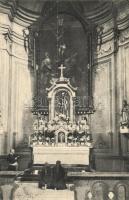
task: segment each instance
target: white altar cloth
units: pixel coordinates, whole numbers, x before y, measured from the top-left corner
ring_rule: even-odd
[[[62,164],[66,164],[85,165],[89,165],[89,156],[90,148],[86,146],[72,147],[64,146],[66,147],[61,146],[63,147],[57,146],[59,147],[51,147],[53,146],[46,147],[42,145],[35,145],[37,146],[33,146],[33,158],[34,164],[45,164],[43,163],[48,162],[50,164],[55,164],[57,160],[60,160]]]

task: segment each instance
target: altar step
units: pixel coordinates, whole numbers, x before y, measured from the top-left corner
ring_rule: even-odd
[[[13,196],[13,200],[22,199],[24,198],[24,200],[42,200],[40,199],[45,200],[74,200],[74,191],[71,191],[67,189],[65,190],[55,190],[47,189],[43,190],[45,189],[40,189],[38,188],[38,184],[34,183],[20,183],[20,182],[17,184],[18,186]]]
[[[90,172],[90,166],[88,165],[74,165],[62,164],[62,165],[64,168],[66,172],[72,171],[73,173],[73,171],[78,172],[85,171],[83,170]],[[32,168],[34,169],[32,170],[41,170],[44,165],[42,164],[33,164]],[[50,166],[51,168],[55,166],[56,165],[50,164]]]
[[[58,191],[50,190],[47,190],[43,191],[43,193],[42,200],[74,200],[74,192],[73,191],[65,190],[60,191],[62,190],[59,191],[58,189]],[[37,198],[36,200],[38,200]]]

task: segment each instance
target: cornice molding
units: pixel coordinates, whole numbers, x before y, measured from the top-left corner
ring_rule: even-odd
[[[120,47],[121,45],[125,45],[125,44],[129,43],[129,26],[127,29],[121,32],[119,42]]]
[[[121,30],[125,30],[128,26],[129,28],[129,15],[127,16],[123,19],[122,18],[119,22],[118,20],[118,29]]]
[[[19,24],[25,26],[25,27],[31,24],[37,20],[39,20],[37,19],[41,16],[27,12],[23,9],[20,7],[17,9],[16,17],[15,15],[14,21]]]
[[[110,67],[112,62],[112,55],[109,55],[105,57],[101,57],[97,59],[93,67],[93,73],[96,74],[101,70],[105,68]]]
[[[17,5],[15,0],[7,1],[9,2],[2,0],[0,0],[0,12],[8,15],[8,16],[11,22],[12,21],[13,21],[25,27],[30,25],[32,23],[37,20],[39,16],[33,13],[30,13],[26,11]]]
[[[111,4],[110,6],[109,2],[105,2],[107,3],[102,4],[102,6],[101,6],[97,9],[93,11],[87,13],[85,16],[87,19],[95,23],[95,24],[99,24],[103,23],[107,21],[111,18]]]
[[[12,22],[13,20],[13,19],[15,16],[17,9],[17,5],[15,0],[5,1],[7,0],[0,0],[0,12],[7,14],[8,14],[9,17]]]
[[[114,39],[115,35],[115,34],[119,33],[118,34],[120,33],[120,35],[122,34],[124,38],[124,34],[121,33],[125,31],[126,32],[128,31],[126,31],[129,27],[129,16],[127,17],[123,20],[118,23],[120,24],[116,24],[119,26],[117,26],[117,30],[114,29],[115,25],[114,26],[114,22],[112,18],[112,23],[107,23],[100,25],[102,26],[99,26],[103,28],[103,32],[101,36],[102,44],[103,44]],[[114,32],[117,31],[117,33]],[[126,34],[127,36],[127,33]]]
[[[10,26],[8,25],[4,25],[0,23],[0,34],[4,35],[7,34],[8,34],[9,38],[11,38],[12,32],[12,30]]]
[[[5,35],[3,36],[8,36],[8,39],[9,37],[11,41],[20,45],[24,45],[24,39],[23,35],[18,33],[12,29],[13,28],[8,25],[3,24],[5,25],[1,24],[0,24],[0,34]]]
[[[108,30],[108,31],[103,34],[102,39],[103,42],[101,43],[103,44],[107,42],[112,40],[114,37],[114,29],[112,28]]]
[[[108,57],[112,55],[118,51],[121,46],[127,46],[125,45],[129,44],[129,25],[128,28],[125,29],[119,32],[119,35],[117,39],[115,36],[115,34],[113,30],[109,32],[108,33],[107,35],[103,37],[103,42],[100,47],[98,44],[96,55],[98,60],[99,59],[104,58],[104,57]],[[116,39],[117,41],[117,47],[115,47],[116,43]],[[119,49],[116,49],[117,48]]]

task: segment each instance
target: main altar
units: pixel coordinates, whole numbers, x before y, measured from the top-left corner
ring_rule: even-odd
[[[62,164],[79,165],[89,165],[89,160],[90,148],[92,148],[92,137],[88,120],[89,115],[85,112],[81,112],[77,116],[76,111],[75,104],[77,88],[72,86],[69,79],[64,77],[63,71],[65,68],[62,63],[59,68],[60,70],[60,78],[53,78],[51,81],[51,86],[48,88],[46,88],[48,101],[49,102],[48,109],[41,112],[37,112],[33,124],[33,132],[30,138],[30,144],[33,150],[33,164],[44,164],[46,161],[50,164],[55,164],[57,160],[60,160]]]

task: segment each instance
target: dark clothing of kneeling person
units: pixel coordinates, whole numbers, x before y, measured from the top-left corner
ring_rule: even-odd
[[[61,162],[59,161],[57,161],[55,166],[53,168],[53,180],[52,185],[54,189],[61,190],[66,189],[65,178],[65,171],[63,167],[61,166]]]
[[[45,164],[40,173],[39,186],[39,188],[45,187],[49,189],[51,188],[51,176],[52,178],[51,173],[51,169],[49,165],[47,164],[49,163],[45,163]]]
[[[16,156],[15,151],[14,149],[11,149],[10,152],[7,157],[7,160],[9,164],[8,169],[10,171],[14,171],[18,170],[18,160],[19,156]]]

